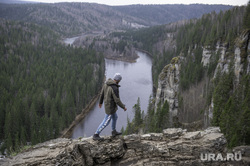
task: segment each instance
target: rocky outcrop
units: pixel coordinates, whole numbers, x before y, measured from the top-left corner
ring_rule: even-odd
[[[177,116],[178,110],[178,97],[177,95],[179,91],[179,78],[180,74],[181,60],[184,59],[180,56],[176,57],[174,57],[169,65],[165,66],[159,76],[158,83],[158,87],[156,95],[155,109],[156,111],[158,106],[162,106],[166,101],[169,103],[170,123],[172,126],[172,121],[173,117]]]
[[[245,71],[248,75],[250,72],[250,41],[249,43],[250,36],[250,32],[249,30],[244,32],[236,39],[234,53],[230,56],[230,54],[225,46],[221,46],[217,43],[216,52],[220,51],[219,54],[220,55],[218,63],[215,71],[214,78],[216,77],[217,73],[219,70],[223,73],[228,73],[229,71],[229,67],[232,60],[233,60],[233,69],[235,76],[235,83],[238,84],[241,76],[244,70],[244,66],[246,69]],[[211,121],[213,117],[213,99],[208,109],[206,109],[204,113],[205,125],[206,126],[211,123]],[[232,59],[231,56],[232,56],[234,57]]]
[[[244,61],[246,61],[246,72],[249,73],[250,63],[250,41],[249,43],[250,37],[250,30],[247,30],[243,32],[236,40],[235,56],[234,71],[238,81],[240,76],[242,73],[244,69]]]
[[[212,55],[209,49],[210,48],[203,48],[202,57],[202,61],[201,61],[203,64],[203,66],[208,66],[210,62],[210,58]]]
[[[218,70],[221,70],[223,72],[228,72],[229,70],[229,66],[232,59],[233,61],[233,65],[234,73],[236,77],[236,80],[234,81],[238,82],[241,75],[244,69],[244,61],[246,61],[247,68],[249,67],[250,63],[249,64],[250,61],[248,60],[250,56],[250,45],[249,41],[250,37],[250,31],[245,31],[236,39],[235,44],[234,52],[229,54],[228,49],[226,46],[220,46],[220,44],[217,44],[216,48],[216,52],[220,51],[219,54],[220,55],[218,63],[216,69],[214,77],[215,77]],[[231,59],[232,55],[235,58]],[[246,70],[247,73],[249,73],[249,70]]]
[[[221,73],[228,73],[231,65],[233,71],[235,75],[235,79],[234,81],[237,85],[243,73],[249,74],[250,70],[250,31],[246,29],[235,41],[235,46],[229,48],[229,44],[218,41],[215,46],[209,46],[203,47],[202,53],[202,57],[201,62],[204,67],[209,68],[209,67],[214,68],[214,76],[204,76],[203,80],[190,87],[189,89],[183,92],[179,92],[180,61],[176,61],[176,59],[181,59],[178,57],[174,57],[170,64],[164,67],[162,71],[159,76],[158,83],[158,87],[156,95],[155,109],[156,111],[159,104],[163,105],[165,101],[168,101],[170,108],[170,122],[171,126],[176,119],[176,123],[186,128],[186,124],[199,123],[198,128],[206,127],[211,125],[211,121],[213,117],[213,99],[207,107],[205,98],[206,94],[209,90],[209,85],[212,80],[216,78],[217,74],[220,70]],[[191,49],[188,52],[191,56],[193,53]],[[181,104],[183,108],[179,108]],[[181,103],[180,105],[177,103]],[[204,112],[201,114],[200,112]],[[175,115],[177,118],[175,119]]]
[[[44,165],[48,166],[53,165],[81,165],[85,166],[102,165],[135,165],[185,165],[189,166],[194,165],[248,165],[250,162],[250,146],[243,146],[234,148],[231,152],[227,151],[225,138],[218,128],[209,128],[204,131],[186,132],[188,131],[178,128],[164,129],[162,133],[153,133],[141,135],[135,135],[121,136],[116,138],[106,137],[104,141],[98,142],[93,141],[92,138],[83,138],[74,140],[68,139],[57,139],[46,142],[33,147],[22,153],[14,157],[3,160],[0,160],[0,165],[7,166],[13,165],[17,166],[22,165]],[[227,158],[229,154],[234,157],[229,160]],[[211,157],[210,155],[214,155],[216,157]],[[235,157],[235,153],[239,156]],[[224,156],[221,160],[220,156]],[[209,154],[210,158],[207,157]]]

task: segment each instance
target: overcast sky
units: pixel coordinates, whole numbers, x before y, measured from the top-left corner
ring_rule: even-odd
[[[26,1],[34,1],[50,3],[65,2],[86,2],[104,4],[113,6],[118,5],[122,5],[139,4],[192,4],[196,3],[203,4],[215,4],[234,5],[239,5],[237,6],[246,5],[248,2],[248,0],[23,0]]]

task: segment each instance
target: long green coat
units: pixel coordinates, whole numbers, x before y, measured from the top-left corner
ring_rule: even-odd
[[[125,109],[125,105],[121,102],[119,95],[119,89],[120,85],[116,84],[116,82],[110,78],[106,81],[106,82],[102,89],[101,94],[100,101],[99,99],[99,104],[103,104],[103,100],[104,101],[105,111],[106,114],[114,114],[118,109],[117,105],[124,109]]]

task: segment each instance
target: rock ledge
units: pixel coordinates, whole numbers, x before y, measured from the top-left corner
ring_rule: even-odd
[[[111,137],[105,137],[105,141],[99,142],[93,141],[92,138],[73,139],[64,139],[60,138],[36,145],[25,152],[21,153],[14,157],[5,159],[0,161],[0,165],[8,166],[11,165],[42,165],[46,166],[55,165],[80,165],[84,166],[103,165],[107,166],[116,165],[139,165],[153,166],[158,165],[185,165],[189,166],[194,165],[249,165],[250,161],[250,146],[242,146],[234,148],[232,151],[227,150],[226,145],[226,140],[224,136],[218,128],[213,127],[202,131],[188,132],[185,130],[178,128],[165,129],[162,133],[153,133],[141,135],[134,134],[126,136],[120,136],[112,139]],[[237,153],[241,154],[241,158],[239,161],[225,160],[228,153],[232,154]],[[210,154],[215,154],[215,158],[205,158]],[[225,157],[223,162],[221,158],[216,158],[216,156],[221,156]]]

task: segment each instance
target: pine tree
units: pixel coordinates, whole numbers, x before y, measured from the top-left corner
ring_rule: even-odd
[[[235,117],[237,113],[237,109],[233,97],[230,97],[221,114],[220,123],[220,127],[221,131],[225,134],[225,138],[226,137],[229,144],[229,147],[233,147],[237,141],[233,138],[232,137],[237,131],[237,125],[235,121]]]
[[[27,140],[26,134],[27,134],[25,130],[25,127],[22,126],[21,128],[20,141],[21,146],[25,146],[27,143],[26,144]]]
[[[38,143],[39,141],[37,135],[37,131],[34,129],[33,128],[31,135],[31,141],[32,145],[34,145]]]
[[[157,110],[154,116],[155,116],[155,127],[154,131],[156,132],[160,132],[164,129],[170,127],[168,126],[169,124],[169,105],[167,101],[168,100],[166,100],[161,108],[160,104],[158,105]]]
[[[4,105],[2,101],[0,101],[0,140],[3,139],[4,139],[4,130],[5,116],[5,109],[3,108],[4,106],[2,105]]]
[[[239,126],[241,130],[240,134],[241,136],[241,143],[244,144],[250,145],[250,81],[250,76],[247,76],[249,77],[245,79],[246,85],[245,83],[245,88],[244,90],[246,94],[245,95],[244,101],[242,103],[242,112],[243,112],[241,117],[240,120]]]
[[[50,116],[51,103],[51,99],[50,95],[48,95],[45,101],[44,110],[45,108],[45,115]]]
[[[137,133],[138,131],[138,129],[143,126],[141,126],[143,122],[142,114],[140,104],[140,98],[137,99],[137,104],[136,104],[133,106],[134,114],[133,124],[136,131]]]
[[[167,99],[164,103],[163,108],[162,106],[159,120],[161,123],[161,130],[162,130],[169,127],[169,105]]]
[[[9,153],[13,150],[13,142],[11,134],[12,133],[8,133],[5,141],[6,146]]]
[[[4,130],[5,136],[5,140],[9,141],[8,138],[8,137],[12,138],[11,135],[13,133],[12,129],[11,114],[10,112],[7,112],[5,118],[5,123]]]
[[[15,151],[18,151],[20,148],[20,143],[19,134],[18,131],[15,135],[15,143],[13,147]]]
[[[212,124],[216,126],[220,126],[219,125],[221,118],[221,114],[225,105],[229,98],[231,93],[232,93],[233,82],[234,75],[232,71],[231,72],[227,74],[225,72],[222,76],[222,77],[219,82],[215,89],[213,96],[214,108]]]
[[[246,8],[245,14],[243,20],[243,27],[246,29],[250,29],[250,1],[248,1],[248,4]]]
[[[126,129],[124,133],[124,135],[128,135],[134,133],[134,130],[131,122],[130,121],[130,120],[127,116],[127,125]]]

